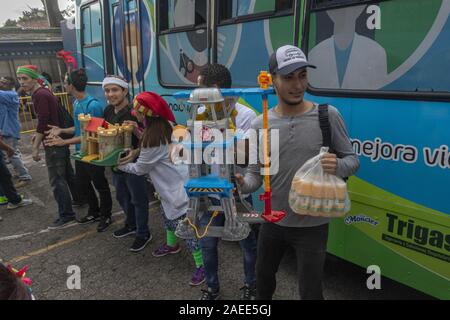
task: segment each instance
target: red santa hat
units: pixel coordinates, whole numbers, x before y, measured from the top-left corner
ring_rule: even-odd
[[[146,116],[153,117],[161,117],[176,124],[176,121],[173,113],[164,99],[160,96],[152,92],[142,92],[136,96],[134,100],[133,107],[135,112],[140,112]]]

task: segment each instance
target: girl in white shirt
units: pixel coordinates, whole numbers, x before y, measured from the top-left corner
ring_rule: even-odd
[[[123,163],[117,168],[122,171],[138,175],[149,175],[160,198],[167,236],[167,242],[152,253],[156,257],[160,257],[181,252],[175,232],[178,223],[184,219],[187,213],[189,200],[184,187],[184,179],[170,159],[170,144],[172,140],[172,126],[170,122],[175,123],[174,115],[165,101],[157,94],[150,92],[143,92],[136,97],[134,103],[134,111],[139,121],[144,124],[146,128],[142,134],[140,144],[140,153],[127,158],[127,162],[133,161],[138,156],[136,163]],[[198,286],[205,281],[202,253],[197,239],[184,241],[192,253],[196,265],[196,269],[189,285]]]

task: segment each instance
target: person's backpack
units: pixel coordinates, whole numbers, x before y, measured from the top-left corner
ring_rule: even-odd
[[[331,131],[331,125],[329,121],[329,119],[328,104],[322,104],[318,106],[319,112],[319,120],[320,128],[322,133],[323,141],[323,146],[325,147],[329,147],[329,152],[331,153],[335,153],[335,149],[334,151],[332,144]],[[348,181],[348,177],[343,177],[344,181]]]
[[[72,116],[65,107],[61,105],[61,104],[58,99],[58,108],[60,124],[60,127],[64,129],[74,127],[74,120]],[[75,134],[70,134],[64,133],[60,135],[62,139],[69,139],[75,136],[73,135]]]
[[[99,101],[95,98],[92,98],[87,104],[85,110],[83,110],[83,112],[86,116],[86,114],[90,114],[89,105],[90,107],[91,103],[95,101],[97,102]]]
[[[60,111],[60,118],[61,128],[67,128],[74,127],[74,120],[72,116],[65,107],[60,104],[62,103],[58,103]],[[75,136],[73,135],[75,134],[69,134],[63,133],[62,135],[61,133],[61,138],[65,139],[69,139]],[[86,110],[84,113],[86,114],[88,113],[90,104],[94,101],[99,101],[94,98],[87,103]]]

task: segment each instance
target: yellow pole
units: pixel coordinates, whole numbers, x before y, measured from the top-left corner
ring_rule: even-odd
[[[268,149],[269,151],[268,122],[268,99],[264,98],[263,99],[263,119],[264,141],[264,177],[265,191],[269,191],[270,189],[270,185],[269,156]]]
[[[266,192],[270,191],[270,174],[269,167],[270,169],[269,160],[269,148],[268,125],[268,98],[265,94],[262,96],[263,110],[263,121],[264,143],[264,183]],[[261,71],[258,80],[261,89],[268,89],[272,83],[272,79],[270,74],[265,71]]]

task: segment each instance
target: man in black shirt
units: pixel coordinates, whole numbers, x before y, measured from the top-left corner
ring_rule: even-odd
[[[116,198],[126,215],[125,226],[112,234],[116,238],[122,238],[131,235],[137,236],[129,251],[136,252],[143,250],[152,238],[148,226],[148,212],[149,208],[148,203],[148,199],[147,180],[145,176],[139,176],[122,172],[119,170],[113,170],[113,183],[116,189]],[[111,76],[107,76],[102,83],[106,98],[109,104],[104,111],[104,119],[111,124],[121,124],[127,121],[137,123],[138,119],[131,114],[132,107],[128,95],[128,83],[122,78]],[[138,149],[139,145],[139,140],[137,136],[133,134],[132,143],[133,149]],[[104,222],[109,225],[111,221],[110,219]]]

